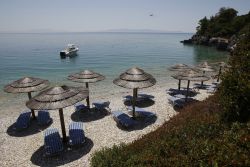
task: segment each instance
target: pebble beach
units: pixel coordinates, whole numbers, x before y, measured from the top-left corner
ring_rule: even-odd
[[[179,112],[174,110],[167,100],[169,96],[166,92],[169,88],[176,88],[177,83],[174,79],[172,82],[162,82],[150,88],[144,89],[142,91],[155,97],[152,105],[143,108],[154,113],[155,113],[157,117],[155,121],[137,129],[129,130],[120,129],[113,119],[111,114],[105,113],[101,113],[97,111],[92,111],[81,116],[77,115],[73,106],[64,109],[64,116],[67,135],[68,133],[68,127],[71,121],[80,121],[84,123],[84,130],[86,138],[86,143],[80,147],[74,148],[66,147],[61,155],[53,157],[46,157],[44,154],[44,138],[43,133],[46,128],[57,128],[61,134],[60,122],[58,112],[57,110],[50,110],[50,115],[54,122],[47,127],[39,127],[36,121],[31,121],[29,128],[21,132],[16,132],[13,128],[16,119],[21,111],[27,109],[23,103],[19,102],[12,107],[11,103],[0,109],[0,155],[0,166],[82,166],[90,166],[90,162],[91,156],[94,152],[106,147],[110,147],[124,143],[130,143],[146,134],[155,130]],[[121,97],[132,93],[129,89],[120,88],[120,91],[115,91],[115,93],[105,94],[99,94],[95,93],[95,86],[93,86],[93,92],[90,96],[91,101],[99,100],[100,101],[111,101],[110,106],[111,112],[119,110],[128,113]],[[203,100],[209,96],[206,90],[200,90],[198,94],[193,98],[200,101]],[[18,95],[11,100],[13,101],[17,100]],[[184,81],[183,86],[186,85]]]

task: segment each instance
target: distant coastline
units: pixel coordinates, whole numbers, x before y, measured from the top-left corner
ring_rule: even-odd
[[[54,33],[59,34],[66,33],[64,34],[77,33],[146,33],[151,34],[149,33],[158,34],[156,33],[163,34],[193,34],[196,32],[191,32],[175,31],[161,30],[143,29],[112,29],[108,30],[92,31],[74,31],[52,30],[34,30],[16,31],[0,31],[0,34],[52,34]]]

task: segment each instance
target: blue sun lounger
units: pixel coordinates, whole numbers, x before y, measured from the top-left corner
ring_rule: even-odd
[[[100,110],[105,110],[103,109],[108,108],[110,111],[109,107],[110,103],[109,101],[104,102],[100,102],[96,101],[91,104],[97,109]]]
[[[83,104],[79,102],[80,103],[77,103],[73,106],[75,106],[75,110],[76,112],[86,110],[88,110],[88,107]]]
[[[157,115],[155,113],[147,111],[145,109],[137,107],[135,107],[135,113],[136,117],[147,118],[154,117]],[[127,109],[131,111],[130,112],[131,114],[133,109],[132,106],[128,106]]]
[[[207,93],[215,93],[217,89],[217,85],[212,85],[206,88],[207,89]]]
[[[55,155],[61,152],[62,150],[63,152],[63,144],[58,131],[56,128],[51,128],[47,129],[44,133],[44,142],[45,154],[49,156]]]
[[[38,118],[37,116],[38,124],[41,125],[47,125],[51,123],[52,122],[52,118],[50,116],[49,112],[46,110],[41,110],[39,111],[38,112]]]
[[[151,100],[155,97],[152,95],[147,94],[143,93],[139,93],[137,96],[137,97],[136,101]],[[126,101],[132,101],[133,100],[133,96],[129,95],[125,95],[127,96],[123,96],[123,100]]]
[[[31,113],[30,111],[25,111],[27,112],[22,112],[17,119],[15,124],[15,128],[18,130],[22,130],[28,128],[28,127],[30,123],[30,119]]]
[[[83,123],[81,122],[72,122],[69,126],[69,144],[72,145],[79,145],[84,143],[85,141],[85,136],[83,128]]]
[[[149,94],[143,93],[138,93],[138,97],[145,99],[154,99],[154,96]]]
[[[112,113],[113,117],[113,118],[117,123],[118,124],[125,128],[130,128],[134,126],[135,125],[135,121],[130,117],[126,114],[120,111],[117,111]]]
[[[174,107],[183,107],[185,103],[185,99],[183,98],[172,96],[168,98],[169,103]]]

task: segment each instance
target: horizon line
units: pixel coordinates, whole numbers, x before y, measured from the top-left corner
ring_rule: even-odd
[[[36,32],[1,32],[0,30],[0,34],[55,34],[59,33],[57,34],[63,33],[67,34],[68,33],[139,33],[156,34],[192,34],[196,32],[190,32],[174,31],[71,31],[73,32],[67,31],[61,31],[45,32],[38,32],[40,31]]]

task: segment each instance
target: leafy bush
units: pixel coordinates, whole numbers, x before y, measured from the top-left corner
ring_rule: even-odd
[[[250,153],[250,124],[235,123],[230,126],[222,123],[219,116],[221,111],[220,105],[216,102],[218,101],[216,97],[211,97],[211,98],[203,102],[196,103],[186,107],[176,116],[155,131],[146,135],[142,138],[128,145],[124,144],[110,148],[105,148],[94,154],[91,160],[91,165],[94,167],[110,166],[115,167],[142,166],[140,167],[149,166],[200,166],[250,166],[250,161],[249,157]]]
[[[230,122],[237,121],[244,122],[249,121],[250,117],[250,28],[247,33],[241,36],[241,38],[237,44],[237,46],[230,58],[229,63],[231,67],[228,71],[223,77],[222,82],[219,93],[220,93],[220,101],[224,111],[225,111],[223,117],[226,121]]]

